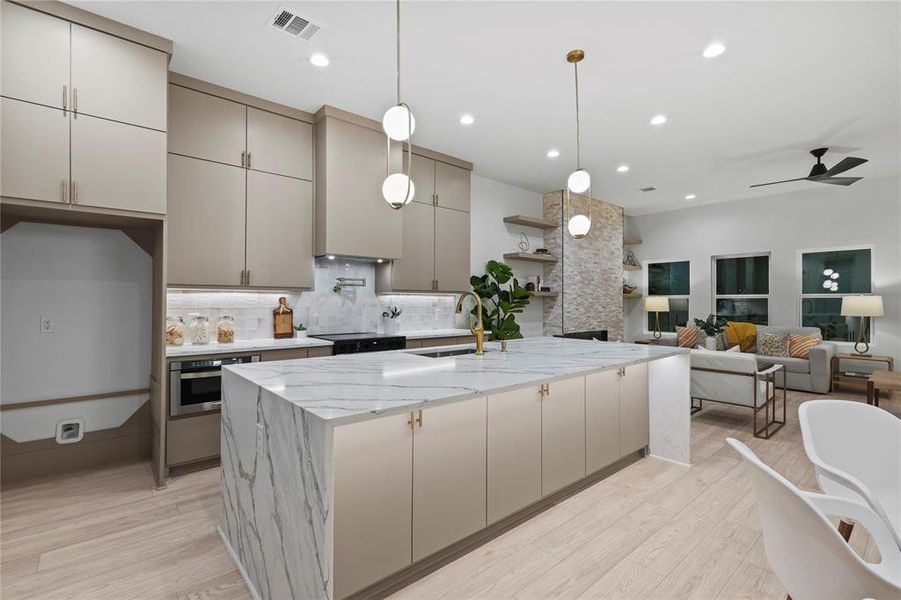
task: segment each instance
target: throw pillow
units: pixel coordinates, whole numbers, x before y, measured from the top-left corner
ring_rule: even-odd
[[[790,333],[788,342],[789,346],[789,357],[809,359],[809,351],[821,342],[820,336],[814,335],[791,335]]]
[[[786,331],[785,333],[760,333],[757,337],[757,354],[764,356],[785,357],[789,357],[789,335]]]
[[[691,326],[682,327],[678,326],[676,327],[677,343],[678,347],[688,348],[703,347],[706,337],[697,326]]]
[[[742,351],[741,350],[740,346],[736,345],[724,350],[727,352],[732,352],[739,353]]]
[[[742,352],[749,352],[755,347],[757,335],[756,325],[752,323],[730,321],[726,327],[726,339],[728,347],[739,345]]]

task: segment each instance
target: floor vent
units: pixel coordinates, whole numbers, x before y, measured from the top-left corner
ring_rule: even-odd
[[[656,188],[652,186],[649,186],[640,188],[639,187],[640,191],[645,192],[655,191],[657,189]]]
[[[280,6],[270,18],[269,23],[275,28],[291,35],[307,41],[311,40],[321,29],[322,25],[298,14],[284,6]]]

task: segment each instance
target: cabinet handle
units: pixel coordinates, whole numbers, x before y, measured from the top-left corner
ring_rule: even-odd
[[[252,157],[252,153],[248,152],[247,155],[247,168],[251,168]]]
[[[63,111],[67,111],[68,99],[68,90],[67,85],[64,84],[62,87],[62,105]]]
[[[423,411],[419,409],[417,418],[415,420],[416,422],[419,426],[421,429],[423,426]]]
[[[244,167],[245,167],[246,161],[246,153],[247,152],[243,151],[241,153],[241,166]]]
[[[67,197],[68,187],[68,182],[65,180],[61,180],[61,199],[62,203],[67,203],[68,199]]]
[[[78,111],[78,103],[77,88],[73,87],[72,93],[73,95],[73,111],[76,115]]]
[[[546,383],[545,386],[545,393],[548,397],[549,396],[551,395],[550,391],[550,387],[549,383]]]
[[[78,194],[77,181],[73,179],[72,183],[71,202],[73,204],[77,204],[78,202]]]
[[[246,285],[249,286],[251,285],[251,272],[252,271],[248,270],[246,272]]]

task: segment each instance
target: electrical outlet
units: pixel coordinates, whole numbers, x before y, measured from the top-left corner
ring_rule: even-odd
[[[43,316],[43,314],[40,318],[40,322],[39,331],[42,334],[52,334],[54,330],[54,317],[50,316]]]

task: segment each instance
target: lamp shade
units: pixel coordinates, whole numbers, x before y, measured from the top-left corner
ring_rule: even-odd
[[[660,296],[650,296],[645,299],[645,310],[648,312],[669,312],[669,301],[668,297]]]
[[[881,296],[875,295],[869,295],[867,296],[846,296],[842,298],[841,316],[874,317],[884,316],[883,300]]]

